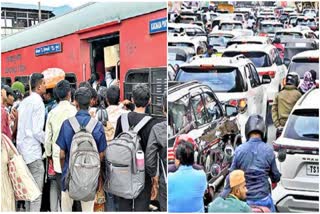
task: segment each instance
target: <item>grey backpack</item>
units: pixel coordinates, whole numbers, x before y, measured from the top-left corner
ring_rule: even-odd
[[[100,172],[100,159],[99,154],[96,143],[92,135],[92,133],[98,121],[92,117],[86,127],[81,127],[76,118],[77,117],[71,117],[69,121],[75,133],[72,140],[70,151],[70,156],[69,163],[68,172],[66,180],[66,184],[70,197],[75,200],[87,202],[88,201],[93,201],[95,197],[98,184],[98,180]]]
[[[137,151],[142,152],[140,142],[141,138],[138,136],[138,132],[150,121],[151,117],[146,115],[133,129],[129,127],[128,114],[129,113],[121,114],[121,123],[123,132],[118,135],[115,139],[111,141],[106,150],[106,180],[104,186],[105,191],[126,199],[134,199],[138,197],[141,192],[144,188],[145,180],[145,170],[137,170],[136,159],[136,155]]]

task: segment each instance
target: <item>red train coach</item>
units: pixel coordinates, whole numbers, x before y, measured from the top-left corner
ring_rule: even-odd
[[[75,87],[79,82],[88,80],[93,72],[98,72],[98,60],[108,61],[109,58],[118,58],[117,62],[110,68],[113,73],[113,77],[119,79],[121,94],[121,98],[130,98],[133,85],[142,82],[149,83],[152,99],[151,112],[156,114],[161,112],[161,95],[166,88],[166,65],[167,59],[166,38],[166,2],[149,2],[121,3],[113,2],[111,3],[89,3],[61,16],[55,17],[17,33],[2,39],[1,69],[2,81],[8,84],[15,81],[28,82],[30,74],[43,71],[49,68],[59,68],[65,71],[66,77]],[[108,47],[117,47],[118,57],[106,55]]]

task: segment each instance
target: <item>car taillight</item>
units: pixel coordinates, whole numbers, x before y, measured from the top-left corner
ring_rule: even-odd
[[[276,77],[275,76],[275,71],[267,71],[263,72],[259,72],[260,77],[261,76],[266,75],[268,75],[272,78]]]
[[[240,112],[244,112],[246,110],[247,104],[247,99],[243,98],[244,99],[235,99],[229,100],[229,105],[231,105],[239,108]]]
[[[310,62],[319,62],[319,58],[313,57],[309,57],[308,60]]]
[[[201,68],[205,69],[214,68],[214,65],[200,65],[200,69]]]
[[[277,144],[274,140],[273,145],[274,151],[279,152],[281,150],[286,150],[286,153],[289,154],[305,154],[318,155],[319,153],[319,148],[311,148],[307,147],[293,146],[283,145]]]
[[[265,37],[269,34],[263,33],[259,33],[259,36],[261,36]]]

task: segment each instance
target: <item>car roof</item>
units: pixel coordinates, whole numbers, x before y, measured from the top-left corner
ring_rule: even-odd
[[[278,21],[274,21],[264,20],[266,21],[262,21],[261,24],[279,24],[284,25],[280,22]]]
[[[319,109],[319,104],[318,99],[320,95],[319,93],[319,89],[315,88],[313,88],[301,97],[297,102],[292,111],[293,112],[298,109]]]
[[[231,23],[238,24],[242,24],[242,22],[241,21],[231,20],[222,20],[220,23],[220,25],[226,23]]]
[[[302,16],[298,16],[297,19],[316,19],[314,17]]]
[[[238,51],[242,51],[251,52],[251,51],[269,53],[270,50],[276,48],[273,45],[269,44],[236,44],[229,46],[224,52]]]
[[[241,32],[237,31],[231,31],[217,30],[212,30],[214,31],[210,31],[212,32],[207,35],[209,36],[219,34],[228,34],[236,36],[241,35]]]
[[[203,65],[213,65],[216,67],[238,67],[243,66],[250,62],[250,60],[246,58],[228,57],[222,57],[212,56],[214,57],[206,58],[197,58],[192,61],[189,63],[184,64],[180,66],[181,68],[184,67],[191,67]]]
[[[210,88],[209,87],[202,84],[196,81],[190,81],[185,83],[179,84],[169,87],[168,92],[167,102],[175,102],[183,97],[188,94],[189,94],[191,88],[200,88],[207,89],[209,92]]]
[[[168,42],[186,42],[195,44],[196,43],[200,41],[202,41],[201,37],[197,37],[181,36],[168,36],[168,39],[167,37]]]
[[[305,51],[297,54],[292,57],[292,60],[296,59],[309,58],[319,58],[320,52],[320,50],[307,50],[309,51]]]
[[[168,23],[168,27],[179,28],[197,28],[202,29],[201,27],[195,24],[178,23]]]

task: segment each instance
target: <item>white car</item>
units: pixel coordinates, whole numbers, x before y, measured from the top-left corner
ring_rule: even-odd
[[[306,51],[299,53],[292,57],[292,59],[288,69],[288,73],[292,72],[296,72],[300,77],[300,83],[304,82],[303,81],[304,73],[307,71],[313,70],[317,73],[316,80],[317,86],[319,83],[319,61],[320,51],[318,50],[308,50],[310,51]]]
[[[291,113],[281,135],[274,143],[275,156],[279,158],[276,160],[278,169],[282,175],[280,181],[272,192],[272,197],[276,207],[279,212],[310,212],[319,213],[319,104],[318,100],[320,95],[319,89],[312,89],[298,100]]]
[[[223,20],[225,21],[221,21],[219,25],[219,30],[230,31],[238,29],[244,29],[243,23],[239,21],[229,20]]]
[[[180,35],[191,36],[189,37],[200,36],[205,37],[206,33],[204,29],[201,27],[195,24],[173,23],[168,23],[168,36]]]
[[[280,23],[282,22],[274,21],[263,21],[260,23],[259,30],[259,36],[267,36],[272,39],[274,38],[276,32],[280,30],[284,29],[284,24]]]
[[[181,82],[185,82],[195,80],[207,85],[215,92],[220,101],[226,102],[239,108],[240,112],[237,117],[240,124],[241,130],[242,142],[246,142],[245,135],[245,124],[249,116],[253,114],[259,114],[264,118],[266,118],[267,110],[267,95],[254,65],[250,60],[240,56],[236,57],[224,57],[198,58],[186,64],[181,65],[175,80]]]
[[[268,37],[260,36],[239,36],[232,39],[227,43],[227,47],[228,47],[235,44],[272,44],[272,40]]]
[[[202,47],[206,53],[207,49],[207,39],[202,37],[197,37],[179,36],[168,36],[167,41],[168,39],[168,46],[177,47],[188,47],[193,48],[194,52],[197,53],[197,51],[198,47]]]
[[[224,52],[222,56],[225,57],[232,57],[241,54],[250,59],[255,65],[261,78],[264,75],[269,75],[271,78],[271,83],[265,86],[267,87],[268,101],[270,105],[272,104],[276,95],[280,90],[283,85],[282,79],[286,77],[287,69],[280,57],[279,53],[276,47],[272,45],[268,44],[262,44],[264,45],[256,44],[243,44],[239,45],[233,45],[227,48]]]
[[[212,31],[208,36],[208,44],[210,45],[219,52],[222,52],[226,47],[228,42],[232,39],[241,35],[241,33],[237,31],[228,31],[214,30],[216,31]]]
[[[296,26],[298,27],[280,30],[276,32],[275,37],[279,37],[280,39],[287,40],[300,38],[304,38],[309,39],[307,38],[313,39],[317,39],[317,36],[309,27],[305,26]]]

